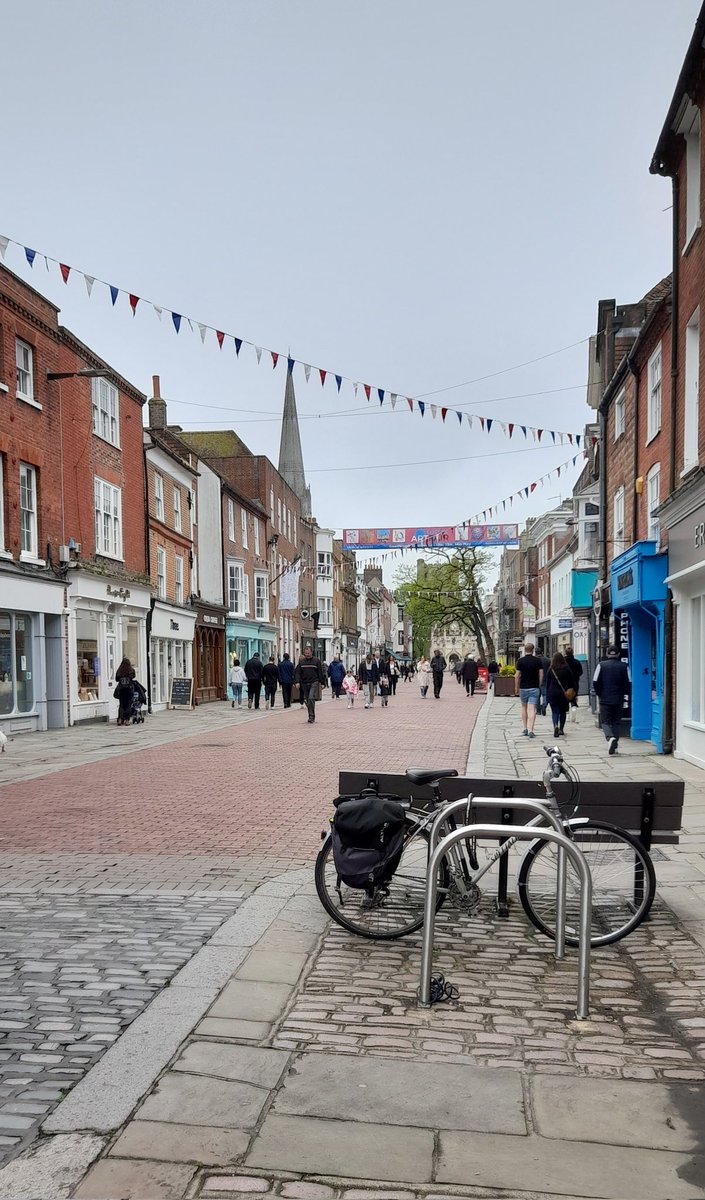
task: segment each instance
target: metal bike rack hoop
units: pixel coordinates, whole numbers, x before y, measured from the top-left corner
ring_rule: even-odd
[[[555,958],[561,961],[565,955],[566,882],[566,862],[564,849],[559,844],[557,860],[556,928],[555,947]],[[447,816],[465,808],[469,820],[471,807],[497,807],[497,799],[471,796],[448,803],[437,815],[430,830],[430,854],[438,844],[439,832]],[[563,833],[563,826],[560,818],[549,806],[549,802],[536,800],[512,797],[510,807],[538,813],[541,819],[547,820],[557,832]],[[528,822],[526,827],[536,829],[540,838],[540,827],[533,822]]]
[[[458,841],[474,836],[497,838],[514,837],[518,840],[533,840],[536,836],[535,828],[528,826],[509,826],[477,823],[458,828],[445,836],[431,853],[427,871],[420,979],[418,1002],[421,1007],[430,1007],[432,959],[437,891],[437,868],[446,851]],[[564,849],[573,863],[580,877],[580,901],[577,1016],[581,1020],[588,1017],[591,920],[591,876],[585,857],[576,845],[561,832],[543,828],[540,835],[542,840],[551,841]]]

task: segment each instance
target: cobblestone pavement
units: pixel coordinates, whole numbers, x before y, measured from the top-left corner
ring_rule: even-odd
[[[213,932],[236,910],[238,898],[143,896],[138,900],[90,896],[60,897],[37,894],[0,896],[0,1162],[30,1142],[44,1118]]]

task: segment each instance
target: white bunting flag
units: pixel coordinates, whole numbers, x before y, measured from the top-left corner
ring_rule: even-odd
[[[431,411],[433,419],[436,419],[437,413],[437,405],[432,403],[430,406]]]
[[[306,381],[307,382],[309,381],[312,367],[308,364],[304,364],[304,369]]]
[[[205,341],[207,331],[207,327],[199,322],[198,326],[200,334],[202,343],[206,342]]]
[[[84,274],[84,280],[86,287],[88,296],[91,297],[92,290],[95,280],[91,275]]]
[[[390,398],[391,406],[394,411],[396,403],[398,396],[394,393],[390,393]]]
[[[466,419],[468,424],[470,428],[472,428],[473,420],[473,415],[469,413],[466,413]]]
[[[259,346],[255,346],[255,352],[257,357],[257,361],[259,365],[261,360],[262,350]]]
[[[162,312],[163,312],[162,308],[156,305],[153,305],[153,308],[160,322],[162,321]]]
[[[187,320],[190,328],[193,333],[193,324],[190,318],[187,317]]]
[[[4,236],[0,236],[0,256],[4,261],[6,251],[9,244],[9,238]]]

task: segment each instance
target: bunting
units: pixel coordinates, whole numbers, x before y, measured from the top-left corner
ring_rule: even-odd
[[[509,496],[470,518],[462,524],[475,525],[490,520],[499,513],[500,505],[505,512],[507,503],[511,506],[515,498],[526,499],[535,491],[537,487],[542,486],[552,477],[560,478],[561,473],[568,470],[569,466],[574,466],[581,457],[588,458],[587,450],[581,454],[577,454],[571,459],[550,470],[536,480],[514,492]]]

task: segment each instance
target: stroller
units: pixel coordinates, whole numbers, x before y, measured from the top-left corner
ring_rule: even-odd
[[[138,680],[124,676],[118,682],[113,695],[119,702],[117,725],[139,724],[144,722],[144,714],[142,708],[147,699],[145,690]]]

